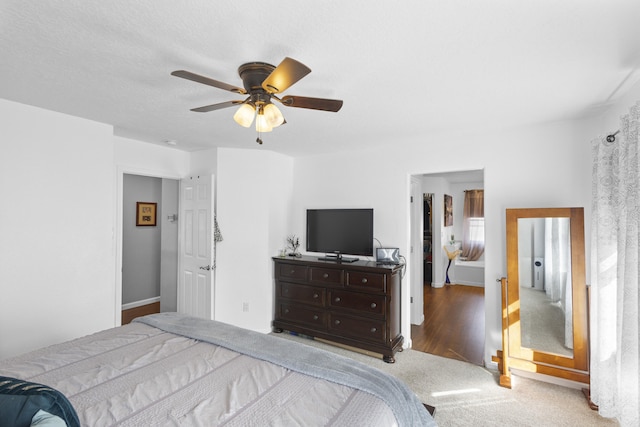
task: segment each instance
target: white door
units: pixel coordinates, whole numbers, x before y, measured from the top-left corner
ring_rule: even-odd
[[[214,183],[214,175],[203,175],[205,176],[189,177],[181,180],[180,191],[180,261],[177,302],[178,312],[208,319],[213,319],[213,271],[212,230]]]

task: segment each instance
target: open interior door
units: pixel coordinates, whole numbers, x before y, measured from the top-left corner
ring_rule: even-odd
[[[178,284],[177,304],[178,312],[208,319],[213,319],[214,274],[213,267],[212,227],[214,190],[214,175],[203,175],[182,179],[180,187],[180,262]]]

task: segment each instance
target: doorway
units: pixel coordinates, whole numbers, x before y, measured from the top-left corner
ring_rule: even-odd
[[[122,275],[121,288],[121,324],[129,323],[133,318],[162,311],[176,311],[178,249],[178,196],[179,180],[173,179],[124,173],[123,177],[121,215],[122,213],[121,268]],[[151,224],[138,224],[136,219],[138,202],[150,203],[155,209]]]
[[[475,282],[467,280],[463,267],[454,266],[450,271],[452,279],[450,284],[444,283],[449,259],[442,247],[451,243],[454,238],[459,245],[462,233],[464,190],[472,188],[484,188],[484,174],[483,170],[431,174],[415,175],[411,177],[412,183],[417,182],[423,197],[419,212],[412,212],[410,229],[420,233],[420,238],[423,243],[420,257],[411,258],[422,267],[422,281],[411,286],[414,300],[420,298],[420,304],[411,304],[414,308],[421,307],[423,317],[412,313],[412,319],[424,318],[423,323],[414,322],[411,327],[412,349],[441,356],[483,365],[485,336],[484,283],[484,268],[479,275],[480,279]],[[444,204],[445,194],[453,201],[453,225],[445,225],[444,216]],[[423,226],[416,229],[417,223]]]
[[[433,217],[432,213],[433,199],[433,193],[423,193],[423,256],[424,260],[423,265],[424,284],[431,284],[433,280]]]

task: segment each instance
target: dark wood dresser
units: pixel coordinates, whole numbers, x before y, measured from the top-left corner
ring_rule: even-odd
[[[286,330],[381,354],[385,362],[393,363],[395,353],[401,349],[403,338],[400,331],[401,266],[381,266],[369,261],[358,261],[351,263],[341,263],[333,261],[322,261],[315,257],[303,256],[302,258],[284,257],[274,257],[275,295],[275,310],[273,326],[275,332]]]

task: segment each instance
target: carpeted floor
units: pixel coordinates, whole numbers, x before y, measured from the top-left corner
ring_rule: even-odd
[[[531,288],[521,287],[520,291],[521,338],[523,347],[539,349],[548,352],[563,355],[569,357],[573,357],[573,350],[565,346],[565,316],[560,305],[552,303],[550,298],[542,291]],[[568,335],[571,341],[572,333],[569,329]]]
[[[423,403],[436,406],[435,419],[439,426],[533,426],[537,427],[550,426],[618,426],[617,421],[600,417],[597,412],[590,409],[582,392],[578,390],[518,376],[512,375],[512,390],[498,386],[498,373],[476,365],[412,350],[406,350],[396,354],[396,363],[388,364],[379,359],[323,343],[319,341],[283,333],[273,335],[321,348],[349,357],[382,370],[403,380],[418,396]]]

